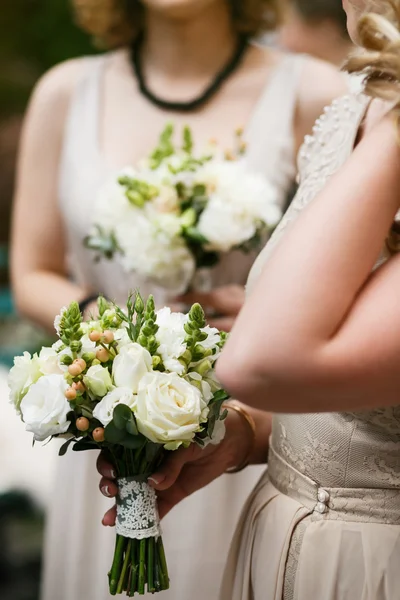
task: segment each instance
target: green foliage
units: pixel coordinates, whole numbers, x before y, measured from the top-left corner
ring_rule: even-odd
[[[31,90],[34,83],[41,74],[55,64],[70,58],[92,53],[94,50],[88,37],[76,27],[74,23],[70,0],[4,0],[1,9],[2,26],[0,40],[0,114],[5,115],[18,112],[24,109]]]

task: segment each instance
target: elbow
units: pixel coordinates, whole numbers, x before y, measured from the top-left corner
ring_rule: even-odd
[[[231,396],[241,401],[249,403],[252,396],[264,395],[271,382],[271,371],[268,367],[268,363],[264,363],[261,368],[253,359],[253,355],[245,352],[235,352],[232,348],[228,348],[222,354],[217,363],[216,368],[216,372],[218,379]]]

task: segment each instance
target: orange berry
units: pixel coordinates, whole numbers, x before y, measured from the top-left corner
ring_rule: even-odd
[[[101,339],[102,335],[101,332],[94,330],[96,331],[92,331],[89,335],[89,339],[93,342],[97,342]]]
[[[75,382],[72,384],[72,388],[78,392],[78,391],[82,393],[85,392],[86,389],[82,381],[78,381],[80,382]]]
[[[80,363],[75,360],[68,368],[68,373],[74,377],[78,376],[82,373],[82,369]]]
[[[102,347],[98,349],[96,353],[96,357],[99,361],[104,363],[108,361],[110,356],[108,350]]]
[[[90,424],[89,420],[85,417],[81,417],[76,420],[76,427],[79,431],[84,432],[85,432],[89,429],[90,425]]]
[[[114,340],[114,334],[112,331],[108,330],[106,330],[103,335],[103,339],[106,344],[111,344]]]
[[[84,359],[80,358],[77,358],[75,362],[80,365],[82,372],[86,369],[87,365]]]
[[[73,387],[69,387],[66,391],[65,394],[65,398],[66,396],[67,400],[71,401],[75,400],[77,396],[77,392],[76,391]]]
[[[100,427],[98,428],[96,428],[93,432],[93,440],[99,443],[104,442],[105,438],[105,432],[104,428]]]

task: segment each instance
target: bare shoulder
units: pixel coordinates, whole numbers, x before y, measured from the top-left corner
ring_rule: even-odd
[[[324,107],[330,104],[336,98],[343,96],[349,92],[349,88],[344,74],[335,67],[323,61],[316,59],[307,57],[305,60],[298,94],[298,102],[300,110],[309,118],[314,117],[314,121],[320,115]]]
[[[78,58],[61,63],[51,69],[40,78],[33,91],[28,108],[26,120],[28,124],[33,121],[41,121],[45,118],[47,123],[57,124],[55,123],[63,124],[66,116],[70,101],[76,86],[92,58]]]

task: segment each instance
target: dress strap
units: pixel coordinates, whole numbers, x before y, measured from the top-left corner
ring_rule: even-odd
[[[294,120],[301,77],[307,57],[300,55],[286,54],[269,78],[263,94],[254,113],[249,127],[248,134],[251,141],[247,157],[252,166],[260,172],[265,174],[281,193],[280,203],[283,209],[288,194],[293,187],[297,173],[294,128]]]
[[[101,80],[105,65],[109,57],[107,54],[98,56],[86,57],[83,64],[81,77],[76,86],[72,96],[64,130],[63,153],[63,157],[67,160],[71,155],[87,161],[97,149],[100,106],[100,96]]]

